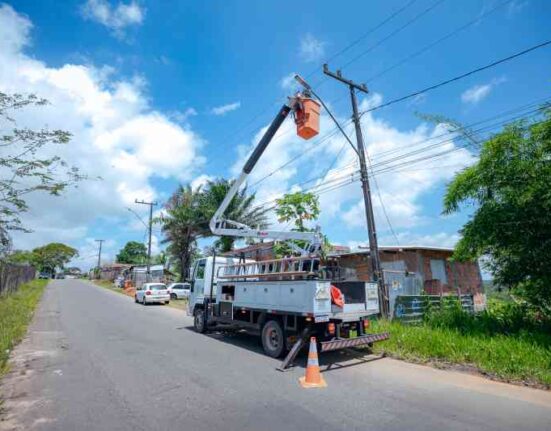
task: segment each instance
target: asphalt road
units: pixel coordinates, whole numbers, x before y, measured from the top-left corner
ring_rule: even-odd
[[[0,388],[4,398],[4,420],[0,422],[0,429],[77,430],[299,430],[539,430],[551,430],[551,393],[493,382],[475,376],[414,365],[388,359],[369,361],[344,353],[325,355],[321,361],[328,387],[324,389],[302,389],[296,380],[305,372],[301,365],[286,374],[275,371],[278,361],[262,355],[257,339],[243,335],[231,336],[195,334],[191,328],[191,319],[178,310],[162,306],[141,306],[124,296],[78,280],[60,280],[50,283],[26,338],[13,354],[13,369]]]

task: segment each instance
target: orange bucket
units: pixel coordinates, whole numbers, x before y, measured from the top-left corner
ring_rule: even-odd
[[[317,101],[307,98],[300,100],[300,107],[296,110],[295,117],[295,122],[297,126],[297,135],[306,140],[307,140],[315,136],[319,133],[319,127],[320,105]]]

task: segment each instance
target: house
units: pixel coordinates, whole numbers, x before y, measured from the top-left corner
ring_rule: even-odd
[[[126,275],[125,273],[132,265],[128,264],[116,263],[112,263],[110,264],[106,264],[102,266],[99,276],[102,280],[114,281],[117,277]]]
[[[454,250],[450,248],[419,246],[406,246],[379,247],[379,252],[381,264],[385,277],[386,283],[390,287],[389,292],[399,284],[395,279],[399,277],[411,280],[404,288],[409,287],[403,294],[417,295],[423,293],[436,295],[457,294],[475,294],[483,292],[483,285],[478,261],[458,262],[450,260]],[[361,250],[348,253],[339,254],[339,263],[346,273],[346,278],[367,281],[372,280],[369,258],[369,250]]]

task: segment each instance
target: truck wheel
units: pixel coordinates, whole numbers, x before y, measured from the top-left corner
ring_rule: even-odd
[[[271,357],[276,358],[281,357],[285,350],[285,339],[284,335],[283,330],[279,322],[275,320],[270,320],[263,327],[261,336],[263,349],[266,354]]]
[[[170,296],[171,300],[175,300],[177,299],[177,295],[175,293],[171,293]]]
[[[204,310],[199,308],[194,311],[194,328],[196,332],[200,333],[204,333],[206,329],[205,327],[204,316]]]

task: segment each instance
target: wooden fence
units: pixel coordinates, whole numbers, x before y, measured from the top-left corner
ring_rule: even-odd
[[[28,282],[35,278],[36,272],[34,267],[26,265],[17,265],[4,262],[0,260],[0,296],[17,290],[20,285]]]

